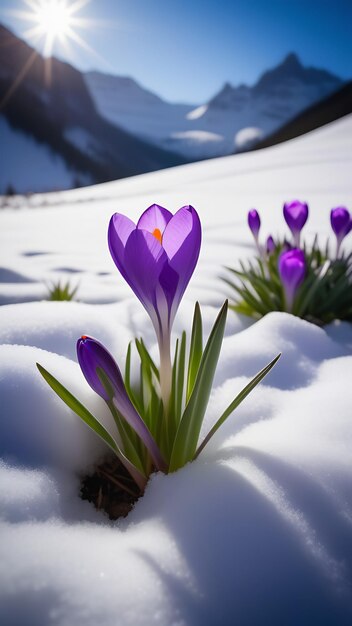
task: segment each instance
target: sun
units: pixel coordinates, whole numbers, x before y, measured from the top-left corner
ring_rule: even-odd
[[[71,27],[72,27],[72,12],[67,4],[64,0],[49,0],[38,5],[34,12],[34,16],[37,21],[38,27],[43,33],[46,36],[53,39],[57,38],[62,38],[68,35]]]
[[[21,83],[40,53],[44,58],[44,80],[47,85],[51,85],[52,77],[53,56],[61,47],[64,57],[71,59],[74,55],[74,50],[70,43],[75,44],[100,62],[108,66],[110,71],[113,69],[110,63],[95,51],[79,33],[79,29],[95,31],[97,27],[106,25],[104,21],[83,17],[78,13],[92,0],[22,0],[23,9],[7,9],[5,13],[27,23],[28,26],[22,35],[33,47],[18,74],[0,104],[0,109],[6,104]]]
[[[79,16],[80,10],[92,0],[22,0],[26,7],[24,10],[9,10],[8,13],[20,19],[30,23],[30,27],[23,33],[24,37],[34,42],[37,46],[42,42],[42,53],[46,58],[52,55],[54,46],[58,43],[67,50],[69,46],[69,42],[73,41],[84,48],[89,49],[88,45],[80,36],[77,31],[81,28],[91,28],[95,24],[90,20]]]

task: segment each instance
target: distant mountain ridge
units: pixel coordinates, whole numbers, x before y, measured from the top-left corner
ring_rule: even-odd
[[[109,120],[164,148],[170,149],[190,158],[197,159],[233,153],[235,147],[243,149],[241,137],[262,138],[273,132],[307,107],[324,98],[341,87],[344,81],[326,70],[304,67],[296,54],[290,52],[278,66],[265,72],[252,88],[244,84],[234,88],[230,83],[226,83],[218,93],[206,103],[196,107],[167,103],[129,78],[129,90],[134,90],[135,98],[126,108],[126,88],[120,77],[108,76],[95,72],[86,73],[85,79],[98,110]],[[243,133],[244,129],[249,129],[250,133]]]
[[[24,141],[26,151],[33,154],[33,159],[43,163],[47,159],[55,161],[60,169],[57,187],[71,187],[78,183],[85,184],[103,182],[182,163],[186,160],[148,143],[108,122],[97,111],[82,74],[70,65],[53,58],[51,63],[49,83],[45,60],[29,46],[0,24],[0,104],[0,131],[7,140],[7,148],[11,153],[11,144],[18,146],[18,140]],[[36,185],[27,189],[20,184],[18,171],[18,181],[8,179],[8,183],[20,191],[35,190]],[[0,174],[0,189],[7,183],[3,170]],[[39,171],[43,181],[37,190],[45,190],[45,175]],[[27,159],[22,168],[34,166]],[[14,90],[13,85],[19,76],[18,86]],[[17,154],[20,168],[21,154]]]
[[[51,83],[47,79],[47,62],[28,45],[0,24],[0,141],[6,148],[6,156],[0,169],[0,194],[11,188],[20,192],[62,189],[112,180],[205,158],[227,155],[247,149],[270,137],[306,110],[340,90],[344,83],[340,78],[325,70],[303,66],[297,55],[290,52],[278,66],[265,72],[253,86],[225,84],[213,98],[199,106],[167,102],[129,77],[110,75],[95,71],[82,74],[71,65],[53,58],[51,62]],[[299,134],[297,123],[294,130]]]
[[[284,142],[309,132],[343,117],[352,114],[352,80],[342,86],[339,90],[335,92],[323,100],[309,107],[295,117],[277,131],[255,145],[253,149],[259,149],[264,148]]]

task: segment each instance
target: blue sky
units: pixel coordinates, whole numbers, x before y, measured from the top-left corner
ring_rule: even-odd
[[[65,54],[61,46],[56,46],[55,54],[83,70],[95,68],[106,72],[132,76],[142,84],[170,101],[201,103],[213,96],[221,87],[224,82],[253,84],[263,71],[277,64],[290,51],[297,52],[304,64],[325,68],[347,79],[352,77],[352,0],[211,0],[93,0],[80,10],[80,16],[93,21],[94,27],[79,29],[79,33],[95,51],[97,57],[73,43],[69,54]],[[9,9],[20,9],[25,7],[23,0],[1,0],[0,20],[21,36],[29,24],[5,13]]]

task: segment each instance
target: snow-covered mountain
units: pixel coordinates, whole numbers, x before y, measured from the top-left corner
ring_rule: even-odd
[[[189,104],[175,104],[167,102],[152,92],[143,87],[132,78],[110,75],[95,71],[84,74],[88,88],[98,110],[107,120],[122,127],[135,134],[166,148],[173,143],[172,138],[174,133],[184,131],[185,127],[188,129],[187,116],[195,107]],[[186,152],[188,156],[192,157],[195,155]],[[179,148],[178,144],[174,147]]]
[[[110,121],[164,148],[178,152],[189,158],[194,159],[230,154],[251,142],[261,139],[279,128],[304,109],[338,89],[342,84],[342,80],[328,71],[303,66],[298,57],[291,53],[275,68],[264,73],[253,87],[242,85],[234,87],[228,83],[207,103],[195,108],[185,105],[167,103],[143,88],[131,79],[105,75],[98,72],[92,72],[85,75],[87,85],[99,112]]]
[[[19,192],[59,189],[105,181],[154,170],[184,162],[180,156],[169,153],[154,145],[150,144],[110,123],[99,115],[80,72],[70,65],[53,58],[49,64],[29,46],[4,27],[0,25],[0,134],[1,145],[6,145],[8,158],[3,160],[0,175],[0,194],[10,186]]]

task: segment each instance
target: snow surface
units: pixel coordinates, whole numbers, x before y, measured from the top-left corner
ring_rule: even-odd
[[[282,201],[297,197],[309,201],[311,212],[305,234],[309,240],[317,229],[323,240],[329,233],[329,208],[351,202],[350,189],[352,116],[296,140],[253,154],[225,158],[84,189],[33,197],[17,211],[7,208],[0,212],[0,298],[9,304],[0,308],[0,447],[3,460],[0,465],[0,624],[39,626],[126,626],[262,626],[348,626],[352,619],[352,423],[351,418],[352,326],[341,322],[322,329],[287,314],[273,313],[254,324],[231,313],[203,433],[243,385],[280,350],[283,355],[273,371],[218,432],[199,459],[171,476],[156,475],[128,518],[114,524],[78,497],[79,479],[105,452],[103,444],[58,400],[36,371],[35,362],[40,361],[112,429],[104,404],[88,387],[75,360],[75,338],[86,332],[101,339],[122,365],[128,340],[141,333],[156,355],[155,341],[146,314],[116,271],[107,251],[106,234],[109,215],[118,210],[134,218],[153,201],[174,210],[190,201],[199,211],[203,225],[203,244],[199,264],[175,323],[175,335],[190,325],[194,299],[200,298],[207,334],[227,291],[218,278],[223,266],[254,252],[246,221],[247,210],[255,206],[261,212],[264,232],[285,233],[281,212]],[[79,282],[78,302],[25,302],[42,298],[48,281],[60,278]]]
[[[0,135],[1,151],[4,156],[1,161],[0,174],[0,188],[4,193],[10,183],[17,193],[46,189],[66,189],[72,187],[76,174],[68,169],[63,159],[52,151],[46,146],[35,141],[31,136],[12,128],[4,117],[0,115]],[[21,169],[21,179],[19,185],[17,173]],[[43,171],[45,171],[46,181],[43,185]]]

